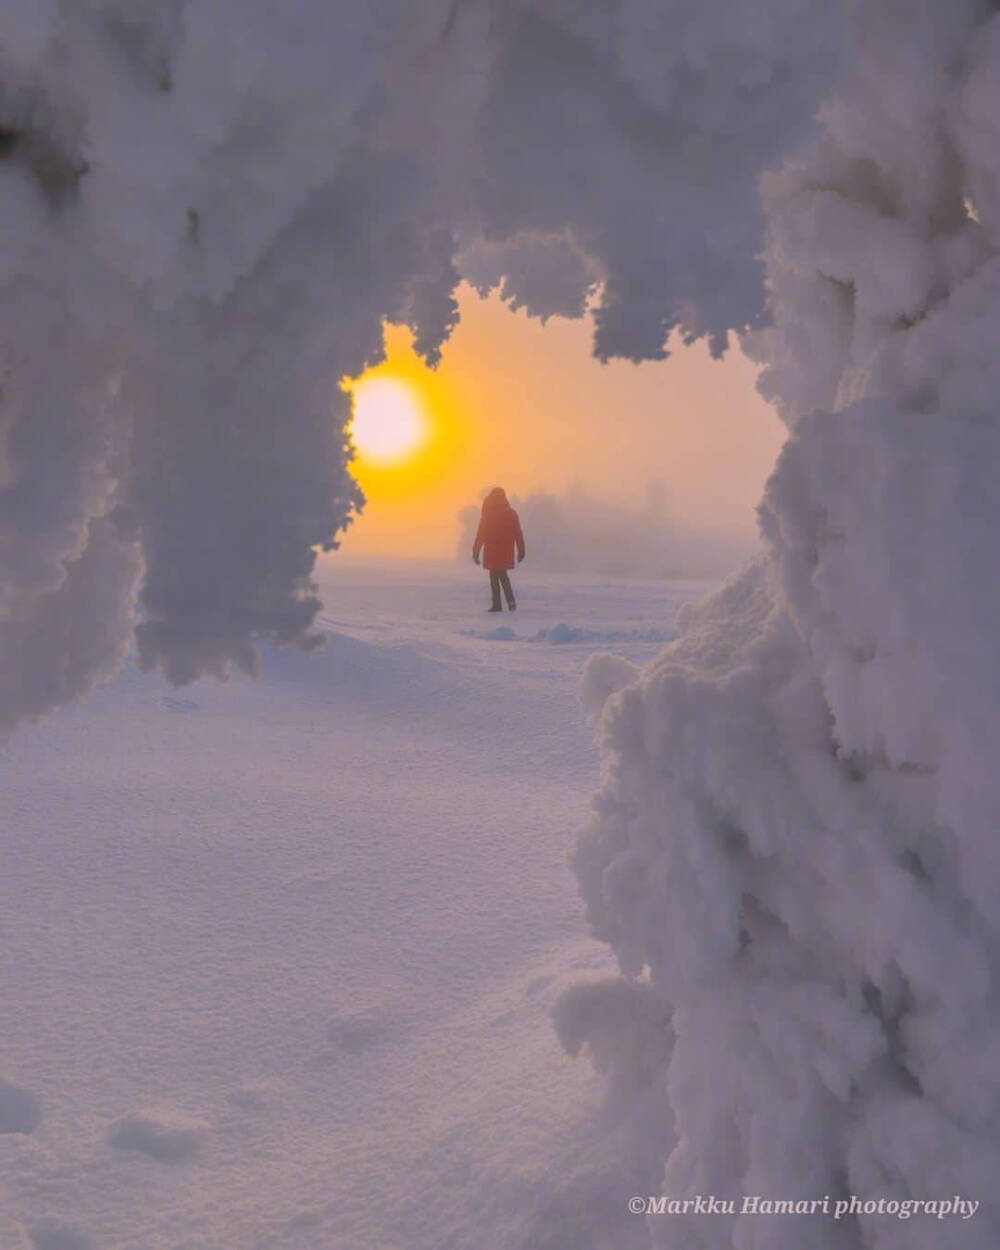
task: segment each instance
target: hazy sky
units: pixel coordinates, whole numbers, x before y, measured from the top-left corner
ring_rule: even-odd
[[[483,488],[499,483],[515,495],[540,490],[559,494],[577,483],[596,496],[616,503],[643,502],[650,484],[660,484],[668,515],[680,523],[712,531],[745,532],[755,527],[754,509],[783,437],[780,421],[754,391],[755,368],[738,352],[714,362],[703,345],[678,348],[665,362],[599,364],[590,354],[591,322],[552,317],[545,325],[509,308],[495,295],[483,300],[467,285],[460,289],[461,321],[433,372],[413,355],[407,330],[388,327],[388,360],[373,373],[404,377],[420,393],[429,416],[432,436],[421,454],[394,466],[380,467],[359,458],[355,466],[369,499],[364,513],[344,538],[344,552],[450,556],[458,539],[457,510],[478,500]]]

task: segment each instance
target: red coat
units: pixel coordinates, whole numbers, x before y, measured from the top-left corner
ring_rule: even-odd
[[[519,560],[524,558],[525,543],[517,512],[510,505],[503,491],[498,488],[484,500],[482,512],[473,547],[473,555],[476,559],[482,550],[484,568],[491,571],[508,570],[514,567],[514,554],[516,545]]]

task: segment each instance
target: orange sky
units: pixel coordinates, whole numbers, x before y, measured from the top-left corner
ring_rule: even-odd
[[[458,540],[457,511],[479,500],[484,489],[499,483],[515,496],[537,491],[561,493],[576,483],[597,497],[616,503],[642,502],[649,484],[661,484],[667,515],[677,523],[715,531],[746,533],[754,528],[754,511],[783,437],[783,426],[754,391],[754,368],[741,354],[729,353],[723,362],[713,362],[703,346],[679,347],[667,361],[636,366],[626,362],[599,363],[590,356],[590,322],[553,318],[544,325],[521,312],[513,313],[495,295],[483,300],[467,285],[458,291],[462,317],[435,372],[427,369],[411,351],[407,329],[387,327],[388,360],[372,372],[403,378],[417,390],[430,419],[431,438],[415,457],[387,467],[357,459],[354,468],[368,496],[367,508],[343,538],[342,551],[352,555],[451,556]]]

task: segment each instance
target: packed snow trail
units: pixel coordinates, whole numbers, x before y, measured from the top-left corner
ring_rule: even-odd
[[[656,1183],[602,1117],[591,1065],[563,1053],[548,1014],[563,986],[613,970],[604,949],[583,935],[575,884],[565,860],[597,779],[597,753],[578,701],[579,674],[596,637],[607,636],[636,660],[651,657],[660,643],[626,639],[656,630],[700,587],[534,578],[519,570],[515,640],[489,638],[485,577],[471,567],[337,563],[323,570],[339,609],[328,648],[314,654],[265,652],[260,681],[194,684],[181,692],[129,670],[89,700],[18,736],[2,760],[5,811],[0,823],[4,1048],[0,1092],[0,1240],[5,1247],[271,1250],[438,1250],[484,1244],[499,1250],[645,1245],[645,1228],[623,1210],[627,1194]]]

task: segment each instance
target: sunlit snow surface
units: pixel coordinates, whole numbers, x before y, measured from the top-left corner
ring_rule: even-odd
[[[624,1211],[629,1194],[658,1191],[660,1162],[634,1157],[588,1063],[563,1054],[548,1014],[564,986],[614,972],[607,949],[586,937],[574,878],[565,861],[598,780],[598,755],[579,703],[581,671],[592,650],[612,650],[639,662],[658,652],[679,605],[702,594],[704,584],[553,580],[516,572],[519,612],[488,616],[486,577],[472,566],[362,565],[335,559],[322,572],[330,644],[317,654],[265,651],[260,679],[174,688],[130,669],[87,701],[17,735],[2,762],[0,909],[4,1048],[0,1063],[0,1242],[6,1250],[269,1250],[283,1246],[313,1250],[576,1250],[647,1245],[645,1223]]]

